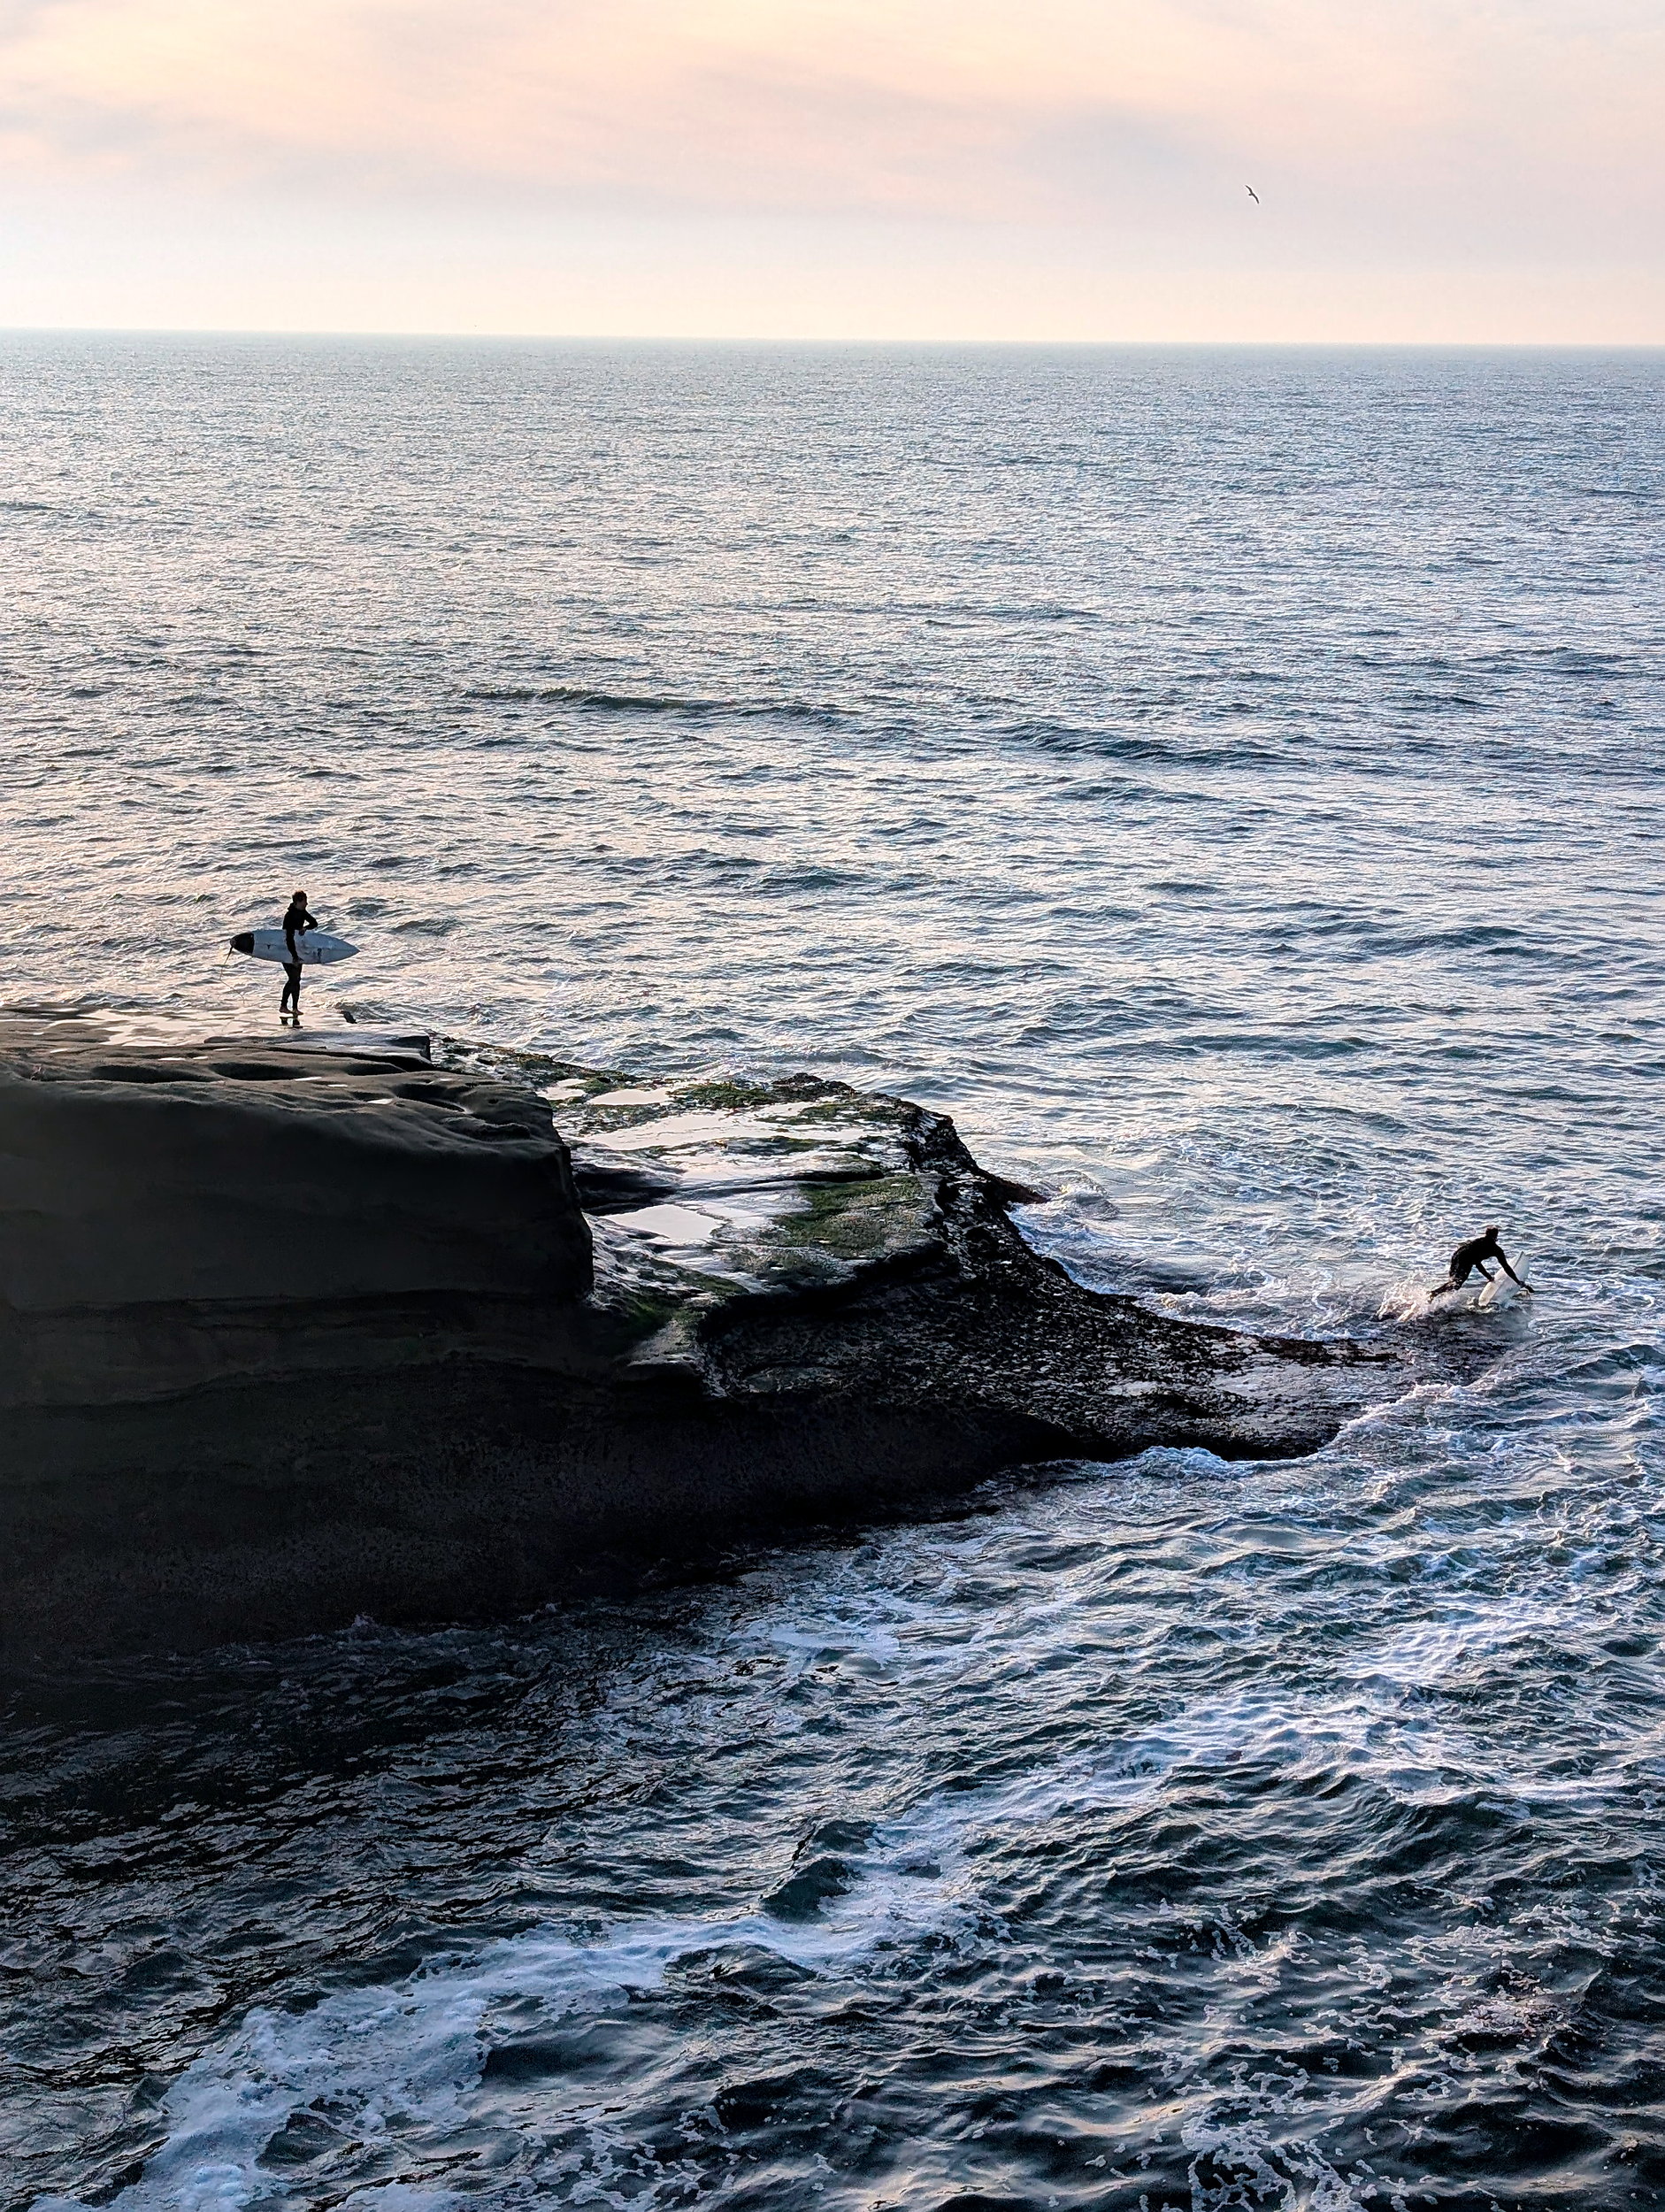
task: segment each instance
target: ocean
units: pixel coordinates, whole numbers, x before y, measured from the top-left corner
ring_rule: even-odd
[[[362,953],[306,984],[309,1026],[395,1023],[638,1073],[814,1071],[948,1110],[982,1162],[1045,1189],[1024,1229],[1085,1279],[1194,1316],[1303,1333],[1366,1325],[1439,1276],[1454,1243],[1492,1221],[1538,1299],[1495,1315],[1496,1361],[1477,1380],[1382,1403],[1312,1459],[1234,1465],[1191,1450],[1015,1474],[928,1520],[823,1531],[493,1625],[385,1627],[182,1659],[43,1667],[6,1686],[0,2200],[9,2212],[492,2212],[571,2206],[808,2212],[1610,2211],[1665,2200],[1662,1224],[1665,355],[1405,350],[703,347],[12,335],[0,342],[2,1001],[273,1028],[280,974],[225,955],[298,886]]]

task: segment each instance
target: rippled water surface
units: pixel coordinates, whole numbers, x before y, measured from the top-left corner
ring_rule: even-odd
[[[736,350],[11,339],[0,349],[4,996],[272,1024],[278,972],[222,957],[231,929],[272,919],[294,882],[364,951],[307,987],[310,1022],[397,1019],[630,1070],[816,1068],[947,1107],[982,1156],[1055,1192],[1029,1227],[1087,1279],[1212,1317],[1344,1328],[1433,1278],[1457,1238],[1493,1219],[1540,1296],[1493,1317],[1497,1362],[1477,1383],[1385,1405],[1311,1461],[1241,1468],[1188,1452],[1012,1481],[934,1523],[844,1533],[501,1627],[386,1631],[14,1684],[9,1716],[0,2205],[154,2212],[444,2212],[562,2205],[875,2212],[1653,2206],[1665,2198],[1665,1970],[1660,1919],[1665,1537],[1660,1495],[1661,508],[1660,356]]]

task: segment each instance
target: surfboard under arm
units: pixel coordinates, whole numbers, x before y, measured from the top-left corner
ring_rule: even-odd
[[[297,958],[303,965],[327,964],[353,956],[358,949],[342,938],[318,929],[298,933],[293,956],[289,950],[284,931],[280,927],[267,927],[238,933],[230,940],[231,949],[248,957],[286,964]]]

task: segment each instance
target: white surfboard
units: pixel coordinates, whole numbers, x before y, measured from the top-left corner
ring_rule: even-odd
[[[235,934],[229,942],[232,950],[253,958],[287,964],[295,957],[303,964],[326,964],[354,956],[358,948],[339,936],[315,928],[296,934],[294,955],[290,953],[284,932],[281,927],[267,927]]]

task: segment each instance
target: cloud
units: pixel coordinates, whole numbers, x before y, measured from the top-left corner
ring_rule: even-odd
[[[1262,162],[1315,177],[1389,164],[1488,157],[1513,172],[1527,156],[1564,190],[1580,162],[1650,147],[1665,79],[1665,27],[1632,0],[1475,5],[1458,0],[17,0],[0,14],[0,154],[14,167],[54,174],[415,194],[510,192],[575,204],[745,211],[882,211],[969,219],[1089,219],[1147,154],[1157,167]]]
[[[1462,322],[1462,269],[1488,272],[1474,299],[1518,298],[1526,326],[1564,331],[1568,302],[1594,298],[1578,272],[1610,268],[1600,327],[1626,328],[1627,302],[1657,297],[1665,176],[1655,150],[1665,74],[1665,18],[1646,0],[0,0],[0,180],[17,281],[0,296],[0,320],[133,312],[96,303],[142,297],[147,266],[169,300],[189,301],[191,268],[222,267],[226,319],[336,319],[357,280],[401,268],[400,319],[439,328],[536,296],[550,327],[689,327],[687,302],[724,294],[735,318],[792,299],[796,327],[892,327],[909,299],[955,315],[987,296],[994,326],[1067,327],[1070,296],[1094,329],[1138,296],[1190,328],[1211,300],[1308,301],[1297,318],[1308,331],[1328,296],[1374,333],[1368,272],[1390,272],[1397,313],[1423,290]],[[419,307],[424,257],[434,271],[427,313]],[[270,318],[258,311],[263,270],[274,288]]]

